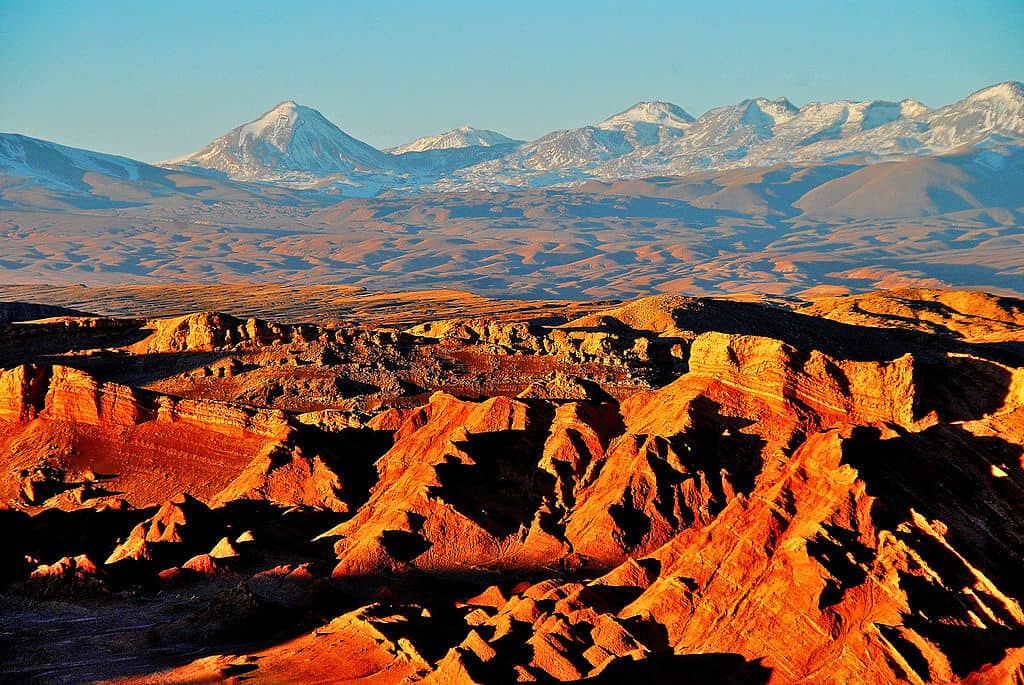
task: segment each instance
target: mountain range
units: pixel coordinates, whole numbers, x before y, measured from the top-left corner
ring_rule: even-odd
[[[1024,85],[1009,81],[979,91],[956,103],[933,110],[914,100],[811,103],[799,108],[786,99],[755,98],[711,110],[696,118],[679,106],[664,102],[641,102],[598,123],[579,128],[556,131],[524,143],[495,133],[467,127],[420,139],[383,153],[349,136],[312,109],[285,101],[258,119],[230,131],[199,152],[168,163],[173,166],[215,169],[234,179],[305,183],[327,180],[358,187],[381,185],[390,188],[464,190],[554,186],[591,179],[634,178],[797,162],[826,162],[853,155],[884,159],[945,152],[959,147],[1024,137]],[[491,148],[475,151],[480,158],[465,154],[468,148]]]
[[[593,179],[604,180],[686,175],[691,173],[779,164],[832,162],[856,156],[870,162],[944,153],[966,147],[1024,141],[1024,86],[1019,82],[1006,82],[984,88],[955,103],[932,109],[915,100],[814,102],[799,108],[786,99],[755,98],[711,110],[695,118],[680,106],[665,102],[642,102],[592,125],[552,132],[532,141],[519,141],[495,132],[465,126],[382,151],[348,134],[315,109],[286,100],[255,119],[234,128],[196,152],[152,165],[159,168],[216,175],[226,180],[269,183],[291,188],[320,190],[348,196],[371,196],[390,190],[402,192],[492,190],[569,185]],[[51,158],[24,150],[25,145],[40,147],[40,143],[5,134],[0,139],[0,172],[65,184],[67,172],[48,168]],[[120,166],[129,178],[142,167],[119,158],[64,150],[75,168],[103,170]]]
[[[154,165],[14,134],[0,134],[0,282],[108,285],[131,283],[343,283],[377,290],[455,288],[497,296],[590,298],[634,297],[654,292],[705,294],[752,292],[800,296],[902,286],[974,288],[1010,293],[1024,293],[1024,86],[1011,81],[987,88],[951,105],[931,110],[914,101],[817,103],[798,108],[785,99],[755,99],[695,116],[668,102],[642,102],[593,125],[552,133],[531,142],[516,141],[495,132],[465,127],[384,151],[358,141],[314,110],[288,101],[188,156]]]

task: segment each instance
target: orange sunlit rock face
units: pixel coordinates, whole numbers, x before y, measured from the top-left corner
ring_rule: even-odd
[[[381,319],[307,321],[277,310],[279,322],[209,312],[158,319],[95,317],[54,309],[57,318],[0,324],[0,606],[7,650],[0,679],[137,682],[413,682],[1004,683],[1024,679],[1024,301],[969,292],[895,290],[811,301],[656,297],[620,304],[495,305],[489,316],[477,300],[448,299],[445,319],[433,320],[398,297]],[[10,319],[28,318],[33,307],[1,305]]]

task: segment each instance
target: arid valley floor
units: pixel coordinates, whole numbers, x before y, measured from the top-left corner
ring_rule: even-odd
[[[501,301],[450,291],[382,295],[346,288],[154,286],[96,288],[23,286],[0,292],[0,431],[0,682],[467,682],[832,683],[1008,683],[1024,678],[1024,300],[964,291],[905,289],[822,299],[705,299],[663,295],[625,302]]]

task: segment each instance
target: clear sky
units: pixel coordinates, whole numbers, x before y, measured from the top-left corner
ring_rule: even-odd
[[[366,2],[102,1],[0,0],[0,131],[22,133],[66,144],[153,161],[185,154],[287,98],[316,108],[350,134],[382,148],[467,123],[527,139],[558,129],[593,123],[642,99],[670,100],[695,114],[752,96],[789,97],[797,106],[813,100],[915,97],[930,106],[945,105],[993,82],[1024,79],[1024,0],[865,0],[658,2],[603,2],[599,0],[485,2],[371,0]]]

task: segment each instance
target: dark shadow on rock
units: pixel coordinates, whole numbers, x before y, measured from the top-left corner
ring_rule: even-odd
[[[155,513],[155,507],[150,509],[106,510],[83,509],[72,511],[48,509],[33,516],[15,510],[0,510],[0,545],[5,563],[0,564],[0,584],[25,577],[31,567],[25,561],[26,556],[37,559],[42,563],[51,563],[65,556],[85,555],[100,564],[109,556],[119,540],[135,525]]]
[[[379,386],[357,380],[341,375],[336,375],[332,382],[334,389],[344,397],[347,398],[380,392],[381,388]]]
[[[45,358],[46,363],[71,366],[86,371],[101,381],[139,386],[213,365],[231,355],[228,351],[188,351],[182,352],[135,354],[129,355],[117,352],[105,352],[87,357],[71,357],[67,358],[55,356]]]
[[[94,317],[97,315],[73,309],[59,306],[25,302],[0,302],[0,324],[59,317]]]
[[[536,467],[543,453],[543,444],[553,417],[551,408],[541,403],[529,407],[526,431],[509,430],[472,434],[454,445],[470,456],[474,463],[465,464],[452,457],[435,468],[441,485],[431,489],[431,495],[443,499],[494,536],[503,537],[514,533],[523,525],[528,526],[544,498],[553,496],[555,485],[554,476]]]
[[[816,349],[834,358],[864,361],[885,361],[894,359],[906,353],[939,352],[959,352],[1014,365],[1024,364],[1024,343],[1003,343],[983,344],[967,343],[950,336],[933,335],[911,330],[854,325],[806,315],[762,303],[704,299],[694,299],[674,311],[675,324],[683,329],[700,333],[712,331],[733,334],[768,337],[780,340],[798,349],[805,350]]]
[[[379,604],[367,613],[376,628],[393,639],[405,636],[428,661],[435,662],[466,636],[465,615],[474,608],[455,604],[495,584],[508,596],[515,584],[550,579],[569,580],[569,576],[547,568],[514,574],[480,572],[429,574],[410,569],[409,573],[328,579],[330,563],[315,569],[313,577],[289,589],[280,584],[293,579],[288,575],[246,576],[278,563],[283,556],[294,562],[304,531],[321,530],[324,524],[313,519],[331,512],[302,511],[301,525],[285,525],[294,512],[263,502],[240,502],[226,510],[216,509],[225,525],[252,527],[258,545],[273,548],[264,564],[241,568],[241,573],[196,579],[186,590],[133,588],[127,593],[115,592],[90,604],[90,622],[66,621],[81,614],[65,610],[65,603],[19,601],[19,614],[1,619],[15,657],[4,664],[4,674],[17,682],[54,680],[57,674],[68,681],[85,682],[145,674],[180,666],[212,654],[246,654],[287,641],[346,612],[375,603]],[[486,664],[486,672],[495,676],[485,682],[509,682],[514,664],[530,661],[533,648],[524,642],[534,633],[529,623],[514,622],[512,633],[495,644],[500,653],[493,666]],[[51,638],[60,640],[60,653],[68,659],[59,665],[34,661],[40,626],[45,626]],[[96,638],[109,632],[118,645],[118,660],[96,652]],[[554,601],[539,602],[545,611],[553,611]],[[6,521],[0,510],[0,523],[15,523],[21,516]],[[394,614],[406,617],[406,621],[388,621]],[[293,529],[291,546],[282,538]],[[270,534],[275,525],[280,525],[277,535]]]
[[[829,573],[831,577],[826,578],[826,585],[819,598],[819,608],[823,609],[839,602],[847,588],[859,585],[864,581],[867,575],[866,569],[873,558],[873,551],[859,540],[856,533],[848,529],[832,524],[822,524],[823,531],[806,542],[808,555],[818,561]]]
[[[221,669],[221,674],[226,677],[237,677],[243,674],[255,671],[260,667],[255,663],[247,663],[245,664],[231,664]]]
[[[976,436],[957,426],[937,425],[919,433],[908,433],[880,441],[878,429],[858,428],[844,447],[843,462],[854,466],[867,486],[867,495],[873,498],[871,514],[877,528],[891,531],[916,552],[938,577],[901,571],[900,585],[908,595],[910,609],[904,624],[937,644],[948,656],[955,672],[962,675],[998,658],[1006,647],[1024,645],[1024,631],[1002,606],[1003,600],[982,588],[975,591],[978,600],[989,608],[980,612],[976,602],[962,592],[963,587],[977,587],[979,571],[1003,594],[1020,598],[1024,592],[1024,578],[1020,573],[1019,561],[1024,555],[1024,471],[1019,463],[1024,449],[997,436]],[[944,544],[911,523],[913,510],[944,538]],[[985,628],[978,627],[972,616],[980,616]]]
[[[673,448],[688,467],[704,473],[720,510],[726,503],[721,474],[723,470],[728,473],[735,491],[748,494],[753,488],[755,479],[763,467],[763,452],[766,442],[760,436],[741,432],[743,428],[753,425],[754,421],[740,417],[726,416],[720,413],[721,405],[708,398],[700,396],[691,401],[688,411],[691,428],[670,438]]]
[[[66,325],[62,322],[53,322],[0,324],[0,367],[7,367],[21,364],[45,361],[77,367],[87,357],[56,357],[52,360],[46,360],[47,356],[58,355],[77,350],[94,350],[127,346],[139,342],[149,335],[150,331],[143,329],[144,321],[132,319],[107,319],[99,318]]]
[[[387,530],[382,533],[380,541],[386,553],[391,557],[402,562],[410,562],[431,547],[431,543],[418,533],[414,532],[397,530]]]
[[[1005,401],[1012,379],[1012,374],[1008,369],[982,360],[965,357],[926,356],[915,360],[913,376],[916,392],[913,414],[916,421],[933,411],[942,423],[976,420],[1001,408]]]
[[[920,649],[903,635],[898,627],[879,624],[874,624],[887,642],[900,654],[919,679],[927,682],[931,682],[931,670],[927,658],[921,653]],[[894,667],[894,671],[898,674],[903,670],[902,666],[894,662],[889,663]],[[904,679],[909,679],[909,675],[903,671],[902,675]]]
[[[651,519],[642,511],[636,508],[631,492],[631,487],[626,487],[622,502],[610,506],[608,512],[619,532],[612,536],[618,538],[620,543],[628,548],[636,547],[651,530]]]
[[[592,584],[586,586],[579,591],[579,600],[586,605],[605,612],[617,613],[639,597],[644,592],[645,588],[638,586],[626,585],[622,586],[601,584]]]
[[[350,515],[369,500],[371,488],[377,483],[379,476],[375,462],[394,446],[393,431],[381,431],[365,428],[346,428],[331,432],[312,426],[303,426],[301,431],[296,433],[296,443],[308,457],[318,456],[342,481],[342,497],[349,507]]]
[[[598,684],[643,683],[647,685],[676,685],[680,683],[699,683],[703,685],[764,685],[769,681],[772,671],[758,660],[747,660],[742,655],[727,653],[708,653],[704,654],[669,655],[653,656],[637,661],[627,658],[622,658],[606,667],[599,675],[573,682],[577,683]]]
[[[518,681],[516,666],[528,663],[534,658],[534,648],[528,641],[533,635],[533,627],[525,622],[513,621],[510,631],[490,644],[498,654],[492,659],[484,663],[468,650],[463,655],[465,666],[472,677],[479,682],[490,683],[510,683]],[[481,631],[483,639],[492,639],[491,628]]]

